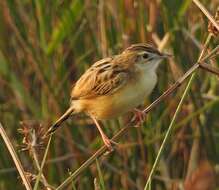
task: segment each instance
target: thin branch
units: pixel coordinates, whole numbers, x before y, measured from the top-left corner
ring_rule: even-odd
[[[217,45],[214,49],[203,58],[198,62],[205,62],[206,60],[214,58],[217,54],[219,50],[219,45]]]
[[[175,90],[182,84],[185,80],[186,79],[200,66],[198,65],[200,64],[196,63],[181,77],[170,87],[158,98],[142,111],[145,113],[147,113],[151,111],[154,107],[162,101]]]
[[[218,76],[219,76],[219,69],[216,68],[211,66],[211,65],[204,63],[200,63],[200,68],[202,68],[204,70],[214,74]]]
[[[25,186],[27,190],[32,190],[31,184],[30,183],[25,174],[25,172],[17,154],[16,153],[16,152],[13,147],[11,142],[10,141],[10,140],[5,131],[1,123],[0,124],[0,133],[3,139],[4,143],[5,143],[8,150],[9,151],[12,158],[21,177],[21,179],[22,179]]]
[[[41,169],[40,165],[36,151],[34,147],[31,147],[32,151],[31,149],[33,155],[33,159],[35,163],[36,167],[39,173],[41,170]],[[43,173],[43,171],[41,175],[42,180],[41,181],[44,185],[47,190],[56,189],[52,187],[47,181]]]
[[[51,135],[47,144],[47,145],[43,158],[40,168],[39,172],[37,176],[36,181],[34,186],[34,190],[37,190],[38,189],[39,181],[40,181],[43,170],[43,168],[45,164],[46,159],[48,152],[52,137],[52,135]]]
[[[193,0],[193,1],[197,6],[209,20],[215,27],[219,32],[219,25],[214,18],[202,4],[199,0]]]

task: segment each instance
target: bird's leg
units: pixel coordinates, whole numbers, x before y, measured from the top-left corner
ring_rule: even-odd
[[[114,142],[107,137],[103,131],[100,125],[95,117],[91,116],[91,117],[100,133],[103,141],[104,143],[111,152],[113,150],[112,146],[112,142],[114,144],[118,144]]]
[[[137,124],[140,124],[144,122],[146,115],[144,112],[136,108],[134,109],[135,119],[137,120]]]

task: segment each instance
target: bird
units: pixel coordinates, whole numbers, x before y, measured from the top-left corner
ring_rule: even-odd
[[[144,102],[144,101],[151,93],[157,82],[157,76],[156,71],[161,61],[171,56],[168,54],[162,53],[156,48],[150,44],[146,43],[138,43],[130,46],[119,54],[99,60],[92,65],[82,74],[73,87],[71,92],[70,105],[66,112],[48,129],[46,136],[53,134],[61,125],[62,123],[72,115],[83,112],[91,118],[96,126],[101,136],[103,141],[107,148],[112,149],[113,140],[112,142],[104,132],[99,122],[103,120],[107,120],[119,117],[120,116],[135,109]]]

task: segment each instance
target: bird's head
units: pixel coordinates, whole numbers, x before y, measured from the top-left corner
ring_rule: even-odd
[[[148,70],[153,69],[151,70],[156,70],[156,69],[161,61],[166,58],[169,58],[171,55],[163,53],[162,53],[157,49],[151,45],[144,43],[140,43],[138,44],[134,44],[129,47],[123,51],[121,55],[127,56],[126,57],[127,59],[132,60],[132,63],[135,64],[139,65],[139,66],[144,68]]]

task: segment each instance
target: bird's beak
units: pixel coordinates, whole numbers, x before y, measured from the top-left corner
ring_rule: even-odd
[[[166,53],[162,53],[160,57],[163,58],[170,58],[174,56],[171,54]]]

